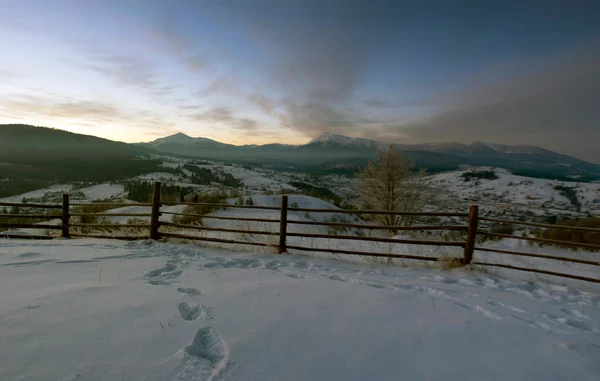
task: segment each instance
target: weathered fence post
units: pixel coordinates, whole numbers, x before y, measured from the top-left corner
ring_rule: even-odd
[[[70,201],[70,197],[68,193],[64,193],[66,194],[63,194],[62,203],[62,237],[66,238],[70,238],[69,228],[70,212],[69,207]]]
[[[282,195],[281,200],[280,220],[279,251],[280,254],[286,251],[287,220],[288,204],[288,195]]]
[[[152,203],[151,212],[150,235],[150,239],[156,240],[159,239],[159,234],[158,230],[159,226],[160,208],[161,184],[161,182],[155,182],[153,189]]]
[[[466,265],[470,264],[472,260],[475,247],[475,243],[479,219],[478,214],[478,205],[471,205],[469,212],[468,223],[467,236],[464,251],[464,257],[463,264]]]

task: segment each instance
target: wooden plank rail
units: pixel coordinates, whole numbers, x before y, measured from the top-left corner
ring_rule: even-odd
[[[268,219],[254,218],[234,217],[218,216],[202,215],[198,214],[180,213],[160,211],[162,215],[171,215],[191,217],[197,217],[203,219],[216,219],[225,220],[242,221],[265,222],[279,223],[281,221],[278,219]]]
[[[137,240],[143,240],[148,239],[148,236],[140,236],[138,235],[134,236],[124,235],[124,236],[100,234],[99,235],[81,234],[71,233],[70,235],[71,237],[82,238],[88,238],[107,239],[126,240],[130,241]]]
[[[487,248],[476,247],[474,251],[480,251],[485,252],[505,254],[537,258],[557,260],[569,262],[585,264],[590,265],[600,266],[600,261],[585,260],[581,259],[566,257],[555,256],[540,254],[528,253],[515,251]]]
[[[0,232],[0,239],[18,239],[39,240],[49,240],[57,238],[54,236],[31,235],[5,234],[2,232]]]
[[[269,247],[273,247],[273,245],[268,244],[260,242],[245,241],[241,241],[224,239],[210,237],[192,236],[185,235],[181,234],[167,233],[160,233],[161,236],[169,238],[175,238],[182,239],[203,241],[221,243],[234,244],[245,245],[258,246]]]
[[[121,207],[151,207],[153,203],[70,203],[70,206],[100,206]]]
[[[151,217],[151,213],[70,213],[70,216],[87,216],[108,217]]]
[[[519,267],[510,265],[499,264],[487,263],[475,261],[471,263],[475,265],[497,267],[515,270],[529,272],[538,273],[542,274],[568,278],[585,281],[596,283],[600,283],[600,279],[596,279],[592,278],[575,275],[555,272],[551,271],[536,269]]]
[[[275,210],[280,210],[280,207],[274,207],[254,205],[237,205],[233,204],[211,203],[200,203],[178,202],[169,202],[161,201],[161,205],[172,206],[180,205],[193,206],[208,206],[226,208],[237,208],[252,209]]]
[[[404,216],[437,216],[460,217],[467,217],[470,215],[467,213],[451,212],[414,212],[392,211],[368,210],[357,210],[335,209],[302,208],[295,208],[291,207],[287,209],[290,211],[315,212],[331,213],[346,214],[360,214],[381,215]]]
[[[583,248],[595,250],[600,250],[600,245],[588,244],[584,243],[580,243],[569,241],[555,240],[529,237],[510,235],[506,234],[492,233],[485,231],[477,231],[477,234],[481,234],[494,237],[515,239],[556,245],[569,246],[579,248]]]
[[[13,206],[23,208],[33,208],[52,209],[62,209],[62,204],[45,204],[23,203],[18,203],[0,202],[0,206],[8,206],[12,207]]]
[[[390,258],[409,259],[431,261],[438,261],[437,257],[431,257],[411,255],[397,254],[380,253],[366,252],[346,250],[334,249],[318,248],[314,248],[298,246],[292,246],[288,245],[287,249],[297,250],[302,251],[323,252],[352,255],[382,257]]]
[[[210,231],[223,232],[240,233],[249,234],[272,235],[279,235],[279,232],[272,232],[251,230],[235,229],[218,228],[214,228],[199,226],[195,226],[165,222],[160,222],[160,226],[178,227],[179,228]],[[160,233],[161,235],[164,233]]]
[[[288,220],[287,223],[289,224],[312,225],[338,227],[357,228],[371,230],[390,230],[397,231],[430,230],[456,230],[467,231],[467,226],[455,225],[449,225],[445,226],[441,225],[433,225],[429,226],[425,225],[401,226],[389,226],[366,224],[339,223],[319,221],[304,221]]]
[[[62,218],[60,214],[56,216],[44,215],[23,214],[0,214],[0,219],[5,218],[22,218],[43,219],[57,219]]]
[[[442,246],[464,247],[465,243],[461,242],[441,241],[415,240],[396,239],[373,237],[356,236],[338,235],[318,234],[296,233],[287,233],[288,237],[322,238],[329,239],[337,239],[356,240],[374,242],[396,243],[411,244],[421,245]]]
[[[37,224],[27,224],[5,223],[1,223],[0,221],[0,227],[7,228],[17,228],[38,229],[51,229],[60,230],[63,228],[59,225]]]
[[[123,228],[148,228],[152,225],[148,224],[92,224],[79,223],[75,224],[71,223],[70,226],[73,227],[81,227],[112,228],[116,228],[114,229]]]
[[[554,229],[560,229],[580,231],[591,232],[600,232],[600,228],[591,228],[574,226],[562,225],[558,225],[537,223],[517,221],[512,221],[500,219],[488,218],[483,218],[483,217],[479,219],[482,221],[494,222],[503,224],[520,225],[526,226],[547,228]]]

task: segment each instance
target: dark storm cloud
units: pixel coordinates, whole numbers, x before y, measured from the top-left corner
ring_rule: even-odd
[[[600,140],[600,44],[595,44],[566,57],[556,57],[525,66],[520,73],[499,79],[492,83],[481,84],[457,95],[458,101],[451,104],[443,111],[423,122],[407,128],[402,125],[387,127],[386,133],[416,141],[448,141],[483,140],[511,144],[535,144],[585,158],[600,163],[600,151],[598,147]]]
[[[348,121],[343,112],[347,102],[353,98],[356,89],[363,79],[373,41],[386,32],[372,29],[372,15],[381,11],[382,1],[375,5],[356,0],[340,1],[293,0],[289,1],[260,0],[251,2],[232,0],[220,2],[178,3],[169,8],[167,19],[158,24],[155,33],[166,41],[171,41],[179,54],[193,54],[197,58],[201,49],[177,30],[177,23],[172,20],[199,20],[208,13],[211,17],[231,26],[229,31],[253,46],[259,54],[264,54],[264,60],[251,63],[278,96],[268,95],[250,86],[233,73],[221,73],[213,79],[215,83],[202,91],[204,96],[219,93],[228,95],[242,100],[277,120],[285,120],[288,127],[310,135],[317,131],[329,130]],[[197,66],[201,71],[208,65],[201,58]]]
[[[210,85],[193,95],[201,98],[224,94],[245,102],[286,127],[311,137],[326,131],[406,143],[484,140],[507,143],[537,144],[600,162],[594,143],[599,139],[598,82],[599,55],[597,47],[591,46],[566,58],[565,49],[598,34],[598,28],[590,11],[580,3],[569,8],[559,1],[544,2],[544,8],[510,1],[501,3],[470,1],[444,2],[440,3],[342,0],[225,0],[219,1],[174,2],[156,33],[190,71],[208,77]],[[433,82],[422,86],[428,90],[411,98],[406,88],[398,87],[399,99],[378,93],[372,86],[393,81],[401,69],[409,69],[407,77],[420,72],[417,83],[429,74],[443,80],[453,72],[452,93],[443,93],[448,88]],[[219,30],[237,43],[231,45],[206,43],[206,35],[189,36],[195,24],[218,19]],[[220,120],[238,128],[242,122],[231,112],[217,109],[195,115],[208,120]],[[232,64],[213,71],[209,53],[203,50],[205,46],[220,46]],[[411,107],[428,109],[430,117],[418,122],[405,116]],[[472,74],[492,67],[485,80],[472,84]],[[375,73],[376,81],[369,77],[374,64],[385,62],[385,71]],[[238,61],[237,48],[253,56],[247,61]],[[508,75],[502,66],[505,61],[516,61]],[[255,79],[269,91],[264,91],[251,80]],[[558,17],[567,8],[569,17]]]

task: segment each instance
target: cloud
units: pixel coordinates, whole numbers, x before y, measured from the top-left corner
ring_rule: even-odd
[[[247,134],[256,134],[258,129],[258,123],[255,121],[250,119],[244,118],[240,119],[239,119],[238,123],[233,127],[236,129],[244,132]]]
[[[275,102],[269,99],[264,95],[256,91],[247,85],[243,85],[243,81],[236,80],[235,76],[227,75],[222,75],[224,76],[217,77],[210,85],[203,89],[194,93],[193,96],[201,98],[213,96],[217,94],[225,95],[241,101],[254,108],[257,109],[267,116],[278,118],[279,114],[277,110],[278,106]]]
[[[162,78],[157,67],[148,60],[126,56],[104,55],[93,54],[88,57],[89,62],[86,67],[106,77],[119,86],[128,86],[140,91],[149,92],[157,96],[167,96],[173,93],[177,88],[166,79]]]
[[[253,136],[257,136],[262,134],[256,121],[248,118],[234,116],[234,115],[231,109],[227,107],[214,107],[206,111],[195,113],[190,115],[189,118],[195,121],[199,121],[207,123],[216,123],[226,125],[229,127],[246,135]]]
[[[173,131],[173,124],[148,110],[124,110],[115,104],[57,97],[41,97],[23,94],[6,98],[0,101],[0,109],[6,117],[23,120],[58,120],[74,122],[81,124],[85,123],[98,125],[107,124],[126,125],[148,129],[159,129],[163,131]]]
[[[420,93],[417,98],[400,101],[381,97],[365,97],[363,93],[372,59],[391,46],[409,46],[414,39],[435,43],[448,42],[444,47],[458,47],[467,55],[476,52],[464,44],[464,34],[470,30],[460,23],[466,19],[457,13],[431,19],[424,12],[427,7],[413,6],[391,7],[383,1],[334,0],[322,1],[313,0],[295,1],[257,0],[250,4],[241,0],[202,3],[173,10],[174,14],[186,14],[200,23],[202,13],[218,20],[228,36],[246,43],[260,59],[252,59],[239,64],[235,51],[223,52],[222,57],[230,57],[231,65],[220,72],[211,85],[200,91],[198,96],[207,97],[217,94],[224,94],[243,101],[278,122],[280,126],[311,137],[326,131],[408,143],[483,140],[512,144],[520,143],[535,144],[600,161],[593,142],[599,139],[599,114],[595,108],[598,103],[600,61],[597,45],[589,45],[568,57],[554,56],[535,62],[524,62],[510,65],[510,71],[500,63],[481,78],[471,77],[478,82],[466,85],[468,78],[450,93],[426,95]],[[199,46],[193,37],[181,38],[172,22],[163,32],[183,52],[198,52]],[[431,20],[431,29],[426,37],[410,35],[417,30],[410,22],[416,20]],[[262,85],[257,86],[240,73],[249,73]],[[412,59],[398,55],[386,57],[401,64],[403,59]],[[455,60],[459,51],[439,53]],[[482,33],[498,33],[494,28],[482,27]],[[204,70],[206,60],[202,58],[198,64],[198,70]],[[487,9],[486,17],[494,17],[494,9]]]
[[[221,59],[230,61],[230,65],[222,65],[210,86],[195,94],[201,96],[211,96],[215,94],[224,94],[244,102],[277,121],[286,120],[282,126],[311,136],[316,130],[322,131],[345,121],[342,108],[353,98],[356,89],[362,81],[367,66],[373,39],[385,34],[374,29],[370,18],[364,16],[373,16],[372,6],[356,0],[340,1],[319,1],[315,0],[289,1],[258,0],[250,4],[240,0],[232,0],[225,2],[199,2],[195,5],[176,3],[166,12],[166,17],[157,24],[152,33],[164,42],[173,46],[173,55],[180,57],[190,67],[189,56],[198,61],[191,66],[203,72],[211,60],[206,57],[218,55]],[[183,33],[183,25],[192,20],[196,23],[217,22],[224,28],[224,33],[247,44],[261,59],[242,57],[234,50],[227,51],[227,47],[222,45],[220,52],[207,51],[204,35],[191,36]],[[253,72],[251,80],[238,73]],[[367,36],[363,27],[370,23]],[[321,105],[323,110],[316,110],[315,105]],[[330,111],[328,116],[323,115],[326,109]]]
[[[550,57],[544,61],[525,65],[519,72],[485,83],[473,86],[462,93],[455,95],[456,101],[446,106],[444,110],[429,119],[406,128],[406,125],[387,126],[387,134],[396,133],[412,141],[467,141],[482,140],[510,144],[533,144],[557,150],[600,163],[600,152],[597,145],[600,140],[600,113],[597,108],[600,103],[600,44],[592,44],[562,57]]]

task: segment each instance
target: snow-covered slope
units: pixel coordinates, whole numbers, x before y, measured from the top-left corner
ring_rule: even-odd
[[[449,208],[461,208],[465,210],[467,204],[475,203],[487,206],[507,207],[512,206],[523,211],[530,210],[537,214],[570,214],[574,215],[591,213],[600,215],[600,184],[591,183],[566,182],[553,180],[532,178],[514,175],[504,169],[487,167],[478,167],[438,174],[430,177],[430,184],[444,191],[444,200]],[[498,179],[491,180],[481,179],[474,179],[467,181],[461,176],[466,173],[475,171],[494,171]],[[572,188],[581,206],[577,208],[564,194],[560,187]]]
[[[80,190],[84,195],[87,200],[102,200],[123,197],[127,196],[124,190],[124,186],[120,184],[102,184],[86,188]]]
[[[597,288],[581,289],[582,285],[559,286],[464,270],[443,271],[419,268],[400,268],[363,265],[289,255],[245,254],[181,245],[144,242],[130,243],[89,239],[69,241],[0,241],[0,293],[2,341],[0,348],[0,380],[243,380],[248,381],[287,380],[467,380],[597,380],[600,376],[600,301]]]

